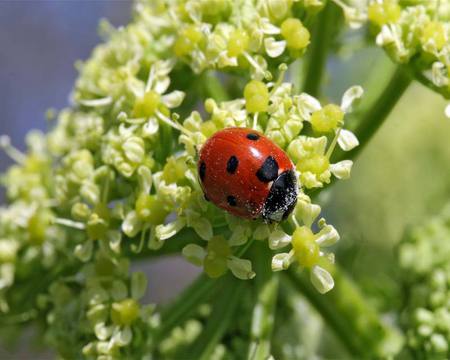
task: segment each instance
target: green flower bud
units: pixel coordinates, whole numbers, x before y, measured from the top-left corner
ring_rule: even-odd
[[[295,18],[287,18],[281,25],[281,35],[285,38],[287,43],[287,47],[296,50],[301,50],[307,47],[310,41],[310,34],[307,28],[303,26],[302,22]]]
[[[161,100],[161,96],[156,92],[152,90],[146,92],[142,98],[136,99],[133,109],[133,116],[139,118],[147,118],[153,116],[158,108],[160,104]]]
[[[241,55],[247,50],[249,43],[249,37],[245,31],[245,30],[241,29],[237,29],[233,32],[232,32],[228,41],[227,49],[228,51],[228,56],[232,57],[236,57]]]
[[[318,263],[320,254],[320,249],[315,240],[316,240],[315,236],[311,229],[305,226],[303,226],[296,229],[293,234],[291,242],[295,253],[296,258],[300,265],[307,268],[310,268]]]
[[[111,318],[114,323],[121,326],[126,326],[130,325],[137,319],[139,315],[140,307],[139,303],[135,300],[131,298],[129,298],[121,301],[113,303],[111,309]]]
[[[269,92],[267,87],[265,83],[256,80],[252,80],[245,86],[244,91],[244,96],[246,103],[246,108],[248,112],[252,113],[259,112],[263,112],[267,111],[268,107],[269,99]]]
[[[143,221],[148,222],[153,225],[162,224],[167,216],[169,212],[165,209],[164,202],[159,199],[156,195],[141,194],[137,199],[135,207],[136,213],[139,219]]]
[[[344,113],[339,106],[332,104],[328,104],[321,109],[312,113],[310,121],[314,131],[322,133],[327,133],[333,131],[343,123]]]
[[[368,17],[370,21],[376,24],[380,27],[388,23],[396,22],[399,18],[401,13],[401,7],[397,4],[395,0],[385,0],[381,3],[375,1],[370,4],[368,8]]]

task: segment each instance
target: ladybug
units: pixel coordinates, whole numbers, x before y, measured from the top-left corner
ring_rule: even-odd
[[[296,205],[298,188],[293,164],[285,152],[273,142],[258,132],[247,128],[227,128],[217,132],[209,138],[200,150],[198,165],[198,172],[205,199],[234,215],[242,218],[253,219],[262,218],[266,223],[279,222],[287,218]]]

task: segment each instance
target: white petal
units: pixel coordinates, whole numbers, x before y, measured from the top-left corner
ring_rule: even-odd
[[[186,221],[182,218],[179,218],[173,222],[163,225],[162,224],[157,226],[155,230],[157,238],[162,241],[170,238],[176,234],[186,225]]]
[[[109,338],[110,337],[112,332],[112,328],[110,327],[108,327],[102,322],[95,324],[94,329],[95,334],[98,340],[105,340]]]
[[[330,165],[330,170],[335,177],[339,179],[348,179],[350,176],[351,170],[353,163],[351,160],[343,160],[343,161],[333,164]]]
[[[142,192],[146,194],[148,194],[150,191],[152,184],[152,174],[150,169],[146,166],[140,166],[137,171],[138,175],[138,179],[141,191]]]
[[[241,225],[237,225],[234,229],[232,234],[228,242],[230,246],[238,246],[243,244],[247,242],[248,238],[247,230],[248,230],[246,226]]]
[[[263,31],[264,34],[271,35],[275,35],[280,33],[280,28],[272,24],[268,18],[262,18],[261,21],[261,27]]]
[[[276,230],[270,234],[269,239],[269,246],[271,250],[278,249],[284,247],[290,243],[292,237],[281,230]]]
[[[192,222],[192,226],[196,232],[202,239],[207,240],[211,239],[213,235],[213,231],[211,223],[205,218],[198,218]]]
[[[300,194],[298,201],[298,206],[296,210],[296,216],[300,217],[300,218],[306,226],[310,227],[316,219],[320,214],[321,210],[320,206],[316,204],[312,204],[310,198],[306,195]]]
[[[252,271],[252,264],[250,260],[242,259],[238,258],[234,256],[231,256],[227,261],[227,265],[230,270],[232,271],[233,275],[240,279],[245,280],[254,278],[256,274]]]
[[[253,238],[256,240],[263,240],[269,237],[270,231],[269,226],[266,224],[260,224],[255,230],[253,233]]]
[[[325,225],[320,231],[317,235],[316,243],[322,247],[326,247],[334,245],[337,241],[339,241],[340,237],[336,229],[331,225]]]
[[[181,91],[176,90],[168,94],[162,96],[161,100],[165,106],[166,105],[169,108],[175,108],[181,105],[185,97],[185,93]]]
[[[148,120],[143,126],[142,130],[143,132],[143,136],[145,137],[149,137],[157,133],[159,128],[159,124],[158,120],[154,117],[152,117],[148,119]]]
[[[204,248],[198,245],[194,244],[187,244],[182,250],[182,255],[190,262],[195,265],[200,266],[202,265],[204,257],[206,256],[206,252]]]
[[[136,212],[134,211],[130,211],[126,216],[122,224],[122,231],[129,237],[133,237],[140,231],[142,223],[141,222],[137,216]]]
[[[364,91],[362,87],[360,86],[352,86],[345,92],[342,98],[341,104],[341,108],[344,112],[348,112],[351,111],[351,108],[354,101],[361,98],[363,95]]]
[[[317,111],[321,109],[321,105],[319,101],[315,98],[305,93],[303,93],[298,96],[297,101],[297,106],[301,115],[303,119],[307,120],[311,119],[310,118],[311,113]]]
[[[83,262],[87,262],[91,258],[93,250],[93,243],[90,239],[84,242],[84,243],[76,245],[74,252],[75,256],[81,261]]]
[[[334,287],[334,281],[332,277],[328,271],[319,266],[314,266],[311,272],[310,279],[312,283],[316,289],[318,291],[322,294],[324,294],[329,291]]]
[[[147,285],[147,278],[146,274],[140,271],[136,272],[134,272],[131,276],[131,295],[133,299],[138,300],[144,296],[146,291]]]
[[[107,239],[108,239],[111,250],[118,254],[120,253],[120,247],[122,239],[122,233],[119,231],[109,231],[107,235]]]
[[[284,51],[286,47],[286,41],[276,41],[274,38],[270,37],[264,40],[264,44],[266,51],[266,52],[270,57],[275,58],[281,55]]]
[[[165,92],[168,88],[170,84],[170,78],[165,76],[164,77],[157,79],[155,84],[154,89],[158,94],[164,94]]]
[[[448,104],[445,109],[445,114],[447,118],[450,118],[450,104]]]
[[[112,338],[112,342],[120,347],[126,346],[127,345],[131,342],[132,338],[132,332],[129,326],[120,329]]]
[[[273,271],[280,271],[288,269],[291,263],[292,263],[294,259],[293,257],[294,253],[295,252],[291,251],[288,253],[280,253],[273,256],[272,260],[271,267]]]
[[[338,138],[338,143],[341,149],[345,151],[349,151],[359,145],[359,142],[355,135],[350,131],[349,130],[341,129]]]

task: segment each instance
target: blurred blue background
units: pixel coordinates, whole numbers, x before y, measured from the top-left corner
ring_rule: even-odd
[[[113,24],[117,26],[126,24],[130,18],[131,0],[91,1],[15,1],[1,0],[0,5],[0,134],[8,134],[16,146],[23,149],[25,135],[31,128],[46,129],[45,111],[52,107],[59,109],[68,104],[68,97],[77,74],[73,65],[76,60],[87,58],[93,48],[99,41],[96,30],[100,18],[107,18]],[[4,170],[11,161],[0,151],[0,170]]]

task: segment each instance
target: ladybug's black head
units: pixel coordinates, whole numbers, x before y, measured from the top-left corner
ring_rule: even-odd
[[[291,169],[280,174],[273,182],[268,196],[264,204],[262,212],[262,218],[268,222],[280,222],[288,217],[295,207],[297,200],[297,183],[294,171]]]

